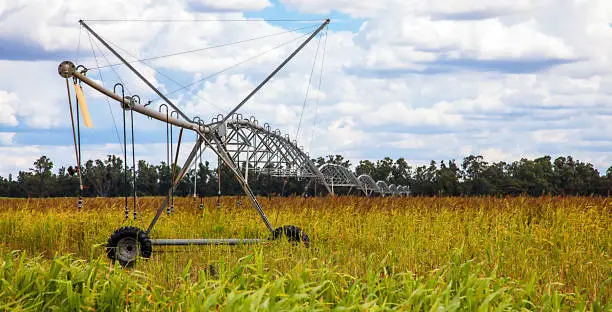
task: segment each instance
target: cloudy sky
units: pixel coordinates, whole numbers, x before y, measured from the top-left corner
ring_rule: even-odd
[[[117,82],[125,82],[127,94],[137,94],[157,109],[161,101],[123,66],[106,66],[119,62],[76,22],[82,18],[130,61],[192,50],[197,52],[133,64],[191,116],[198,116],[207,121],[219,113],[226,113],[244,97],[325,18],[330,17],[333,22],[241,110],[244,116],[252,115],[298,140],[313,157],[339,153],[352,160],[404,157],[414,164],[443,159],[460,159],[470,154],[482,154],[488,161],[515,160],[524,157],[571,155],[594,164],[602,172],[612,164],[612,0],[431,0],[427,1],[401,0],[357,1],[341,0],[160,0],[103,1],[33,0],[0,1],[0,176],[30,168],[33,161],[44,153],[58,166],[74,164],[74,158],[65,82],[57,73],[57,64],[67,59],[92,69],[88,75],[110,88]],[[83,157],[88,159],[121,152],[122,118],[117,102],[110,102],[89,88],[85,89],[95,128],[82,130]],[[165,159],[165,125],[136,116],[136,157],[157,163]],[[186,141],[193,142],[194,136],[188,133]],[[171,92],[186,86],[181,92]]]

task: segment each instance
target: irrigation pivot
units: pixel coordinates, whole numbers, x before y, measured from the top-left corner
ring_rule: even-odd
[[[89,68],[69,61],[62,62],[58,68],[59,75],[66,79],[77,165],[76,169],[68,168],[70,174],[78,174],[81,193],[83,189],[81,173],[80,115],[86,127],[92,127],[92,122],[81,86],[88,86],[105,95],[112,115],[111,101],[118,102],[123,111],[123,144],[125,207],[125,219],[130,218],[128,195],[133,194],[133,218],[137,220],[136,174],[134,144],[134,113],[163,122],[166,128],[166,162],[171,171],[167,196],[146,228],[123,227],[114,232],[107,243],[107,253],[113,261],[118,260],[123,265],[131,265],[138,255],[148,258],[154,245],[229,245],[259,243],[262,239],[173,239],[149,238],[150,233],[165,211],[170,216],[174,211],[174,191],[191,166],[202,162],[202,152],[208,148],[214,152],[218,159],[219,177],[222,163],[230,170],[273,238],[285,237],[292,241],[309,245],[309,238],[299,227],[288,225],[274,228],[248,185],[249,173],[271,177],[283,178],[286,184],[287,178],[307,179],[304,194],[313,187],[316,195],[318,185],[322,186],[324,191],[333,196],[338,189],[354,191],[366,196],[407,196],[410,192],[410,187],[392,184],[388,181],[374,181],[367,173],[356,177],[347,167],[329,163],[317,167],[309,156],[297,142],[297,132],[293,141],[278,129],[272,129],[268,123],[260,123],[255,117],[245,118],[238,111],[299,53],[311,41],[327,27],[331,20],[327,19],[315,25],[215,46],[129,61],[117,50],[128,52],[100,36],[84,20],[78,21],[89,37],[96,68]],[[189,118],[168,96],[182,90],[192,91],[194,85],[295,41],[300,44],[226,115],[216,115],[207,122],[199,116]],[[294,32],[298,32],[298,36],[281,44],[188,85],[182,85],[149,65],[144,61],[180,55]],[[104,87],[100,69],[109,67],[118,76],[113,67],[123,65],[165,102],[156,109],[150,107],[151,101],[142,104],[138,95],[126,95],[123,82],[115,84],[112,91]],[[161,75],[181,87],[165,95],[132,65],[135,61],[149,67]],[[183,131],[194,132],[196,141],[180,171],[176,170]],[[104,53],[95,54],[94,39],[121,62],[99,67],[97,55],[101,55],[108,61]],[[127,118],[130,118],[132,167],[127,166],[128,149]],[[317,45],[308,85],[310,87],[319,49]],[[76,115],[73,110],[70,88],[72,84],[76,98]],[[87,75],[91,69],[97,69],[100,83]],[[176,151],[173,146],[173,128],[179,128]],[[220,207],[221,187],[219,181],[217,208]],[[304,103],[298,124],[298,132],[305,107]],[[305,34],[299,32],[307,28],[315,29]],[[80,193],[78,208],[82,205]],[[321,61],[321,76],[324,69]],[[200,211],[204,206],[200,200]],[[305,102],[309,95],[307,88]],[[131,170],[132,178],[127,178]],[[119,131],[115,128],[119,140]],[[318,44],[322,41],[319,36]]]
[[[80,25],[114,55],[168,105],[176,114],[163,113],[141,104],[138,97],[115,93],[87,76],[88,69],[82,65],[76,66],[72,61],[63,61],[58,68],[58,74],[67,80],[73,78],[78,103],[87,125],[92,126],[81,87],[82,83],[96,90],[111,99],[119,103],[124,111],[135,112],[180,128],[182,134],[183,130],[194,131],[198,137],[182,168],[174,178],[168,190],[168,195],[160,206],[147,228],[123,227],[112,233],[107,244],[107,255],[114,261],[119,261],[122,266],[132,266],[138,257],[149,258],[152,252],[152,245],[227,245],[260,243],[262,239],[150,239],[149,235],[168,205],[173,192],[201,151],[207,148],[213,151],[218,157],[232,172],[269,232],[272,239],[285,236],[291,241],[309,245],[309,238],[299,227],[291,226],[273,227],[248,184],[242,171],[225,144],[227,140],[228,128],[249,127],[263,137],[262,141],[268,149],[267,154],[292,154],[291,159],[285,156],[280,162],[288,162],[300,158],[301,162],[307,161],[310,165],[303,169],[320,178],[321,174],[309,159],[303,159],[305,154],[289,141],[257,125],[255,121],[236,120],[237,111],[268,82],[322,30],[329,24],[330,20],[326,19],[314,31],[226,116],[214,118],[212,123],[206,124],[199,118],[190,119],[184,112],[150,82],[105,40],[100,36],[83,20],[79,21]],[[75,138],[75,150],[80,161],[80,153]],[[128,208],[126,194],[126,219]],[[251,157],[258,157],[257,153],[252,153]],[[136,197],[134,196],[134,210],[136,207]],[[179,138],[177,153],[181,143]],[[80,175],[80,163],[77,171]]]

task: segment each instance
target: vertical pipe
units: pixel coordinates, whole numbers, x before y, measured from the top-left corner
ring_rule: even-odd
[[[247,146],[246,152],[245,169],[245,173],[244,171],[245,176],[245,180],[247,183],[248,184],[249,179],[248,175],[249,171],[249,153],[248,148]]]
[[[123,115],[123,139],[124,145],[123,143],[124,151],[124,185],[125,207],[125,219],[128,219],[129,215],[128,200],[129,193],[128,189],[127,162],[127,145],[126,122],[126,109],[124,105],[126,104],[122,103]],[[124,102],[125,98],[123,87],[122,85],[122,96]]]
[[[201,179],[202,189],[200,193],[200,202],[199,209],[202,210],[203,210],[203,198],[205,190],[205,185],[207,182],[207,175],[204,175],[202,181]],[[200,159],[198,167],[198,169],[201,173],[202,155],[202,150],[200,145],[199,150],[199,155]]]
[[[162,106],[166,108],[166,147],[167,161],[166,163],[169,170],[171,170],[170,150],[170,135],[169,137],[170,131],[170,125],[168,121],[169,119],[169,109],[167,105],[163,104],[160,107],[160,111]],[[167,215],[171,214],[170,206],[169,205],[166,207],[166,211]],[[170,192],[168,195],[168,203],[169,201]],[[173,182],[171,179],[170,184],[171,186]]]
[[[217,167],[218,175],[218,184],[217,203],[217,209],[220,209],[220,205],[221,187],[221,168],[220,170],[221,163],[221,159],[219,155],[218,158],[218,169]]]
[[[271,193],[270,193],[272,188],[271,185],[271,165],[270,161],[271,157],[271,152],[269,151],[267,151],[268,157],[268,181],[267,185],[268,189],[267,196],[268,194],[268,199],[270,202],[271,198]],[[268,135],[267,133],[266,135]]]
[[[173,126],[169,124],[170,130],[170,140],[169,138],[170,146],[170,154],[169,165],[171,172],[171,181],[174,181],[174,166],[172,160],[173,162]],[[174,188],[170,188],[170,203],[169,210],[168,214],[174,212]]]
[[[193,180],[194,180],[193,184],[194,184],[193,193],[193,197],[194,203],[197,199],[197,194],[196,196],[197,190],[197,166],[198,166],[197,162],[194,162],[194,176]]]
[[[71,119],[72,128],[73,134],[73,139],[74,143],[76,160],[77,162],[77,166],[80,166],[80,157],[77,145],[77,140],[75,132],[74,117],[70,92],[68,78],[66,78],[66,83],[68,96]],[[81,191],[82,189],[82,180],[80,171],[80,167],[78,171],[78,174]],[[77,103],[77,109],[78,107],[78,101]],[[77,117],[78,119],[78,114]],[[80,208],[82,207],[77,207]]]
[[[76,108],[77,130],[77,139],[78,153],[77,164],[78,168],[77,171],[79,179],[79,194],[78,201],[77,205],[79,210],[82,209],[82,201],[83,187],[82,176],[81,167],[82,169],[81,162],[81,147],[80,124],[79,105],[78,96],[76,99]]]
[[[240,159],[240,150],[239,145],[240,147],[240,141],[238,133],[236,135],[236,142],[237,160],[237,170],[240,174],[240,164],[241,166]],[[238,193],[238,197],[237,206],[241,206],[242,203],[241,198],[242,193]],[[238,128],[236,128],[236,132],[238,132]],[[247,183],[248,185],[248,180]]]
[[[137,205],[136,184],[136,171],[135,152],[134,131],[134,118],[133,111],[134,110],[130,109],[131,119],[131,132],[132,154],[132,173],[133,201],[133,217],[135,221],[137,218],[137,210],[136,212]]]

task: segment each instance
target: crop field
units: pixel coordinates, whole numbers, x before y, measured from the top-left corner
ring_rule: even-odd
[[[270,241],[259,245],[225,246],[155,247],[149,260],[140,259],[133,269],[124,269],[106,259],[104,245],[110,234],[120,226],[131,225],[146,228],[162,198],[140,198],[140,220],[123,221],[123,199],[84,199],[84,209],[76,211],[76,199],[0,199],[0,310],[177,310],[219,310],[236,311],[259,310],[406,310],[441,311],[536,310],[540,311],[571,310],[612,311],[612,201],[605,198],[570,197],[510,198],[370,198],[352,197],[260,199],[273,226],[300,225],[312,239],[310,248],[292,245],[285,241]],[[269,234],[256,212],[247,202],[238,208],[235,197],[224,197],[219,211],[213,198],[206,198],[201,212],[192,198],[176,199],[176,212],[170,216],[163,215],[151,234],[151,238],[266,238]]]

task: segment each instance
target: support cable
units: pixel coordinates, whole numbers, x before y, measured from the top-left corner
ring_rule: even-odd
[[[78,64],[80,53],[81,36],[82,34],[82,25],[79,25],[79,32],[77,46],[77,52],[75,62],[78,66],[80,64]]]
[[[112,119],[115,132],[118,141],[121,148],[123,149],[123,144],[120,138],[120,137],[116,120],[108,97],[104,97],[106,102]],[[95,52],[94,45],[93,41],[89,33],[88,34],[87,32],[90,43],[96,66],[99,70],[99,63]],[[101,82],[101,85],[104,86],[104,82],[102,74],[100,70],[97,71]]]
[[[313,75],[316,64],[319,51],[319,49],[321,41],[321,36],[319,36],[316,50],[315,55],[310,73],[303,104],[298,123],[295,139],[297,142],[299,134],[303,116],[306,106],[310,89]]]
[[[284,66],[294,58],[315,36],[325,27],[329,24],[330,20],[326,19],[324,23],[319,26],[314,32],[310,34],[306,40],[301,43],[297,49],[296,49],[264,79],[237,105],[215,126],[213,130],[217,130],[218,127],[222,124],[231,116],[239,110],[242,106],[248,102],[251,97],[252,97],[272,79],[278,72],[282,70]]]
[[[178,86],[178,88],[165,94],[166,97],[187,89],[187,91],[201,100],[215,107],[221,111],[224,110],[204,98],[196,92],[195,92],[188,88],[215,77],[230,70],[242,65],[291,43],[309,35],[309,33],[306,33],[292,39],[284,42],[267,50],[234,64],[220,70],[207,76],[185,85],[179,82],[153,67],[145,62],[140,62],[144,65],[150,68],[158,74],[169,80]],[[117,45],[109,41],[109,43],[121,50],[132,58],[136,58],[136,57]],[[160,100],[162,98],[158,96],[158,97],[150,101],[153,102]],[[111,65],[111,69],[114,71],[115,66]]]
[[[183,87],[184,85],[163,72],[144,62],[139,62],[147,67],[151,69],[156,73],[172,82],[178,86]],[[219,110],[223,110],[223,109],[207,100],[197,93],[190,90],[187,90],[192,94],[197,97],[201,100],[213,106]],[[129,56],[133,58],[137,58],[126,50],[120,47],[109,40],[105,39],[108,43],[116,47],[117,49],[122,51]],[[112,70],[115,71],[113,67],[121,65],[123,64],[115,64],[113,65],[109,65]],[[152,102],[156,101],[162,98],[159,97],[149,102]],[[138,61],[128,62],[128,64],[135,63]],[[167,94],[167,96],[169,95],[171,94]]]
[[[307,36],[309,34],[305,34],[280,44],[270,49],[241,61],[209,75],[193,82],[182,86],[165,94],[165,96],[169,96],[186,89],[217,76],[228,71],[246,63],[252,61],[252,60],[269,53],[273,51],[289,44],[302,38]],[[159,97],[153,100],[154,102],[160,99]]]
[[[90,33],[103,45],[121,61],[133,73],[153,91],[159,96],[164,99],[167,104],[177,111],[179,115],[185,119],[185,121],[191,122],[191,119],[187,116],[165,96],[148,80],[137,70],[131,65],[116,51],[84,22],[81,20],[78,22]]]
[[[171,57],[188,54],[230,46],[249,42],[253,41],[277,36],[298,31],[311,28],[317,27],[319,25],[309,25],[311,26],[302,27],[289,30],[272,34],[265,35],[221,44],[212,46],[189,50],[180,51],[168,54],[143,58],[138,59],[132,55],[129,55],[135,59],[135,60],[128,62],[129,64],[138,63],[142,63],[146,65],[145,61],[148,61]],[[127,51],[111,41],[103,37],[107,42],[129,54]],[[123,65],[123,63],[113,63],[115,64],[110,64],[100,67],[101,69],[103,68]]]
[[[100,23],[107,22],[132,22],[155,23],[166,23],[189,22],[321,22],[326,20],[324,19],[136,19],[130,18],[128,19],[88,19],[83,21]]]
[[[133,94],[129,87],[128,83],[122,79],[122,78],[116,70],[115,67],[110,67],[111,70],[115,75],[119,81],[125,88],[129,94]],[[100,53],[101,57],[102,56],[106,62],[106,64],[110,64],[110,61],[103,49],[99,46],[97,42],[94,41],[94,43],[98,49]],[[88,35],[90,35],[89,32]]]
[[[327,26],[325,33],[325,38],[323,47],[323,51],[320,70],[318,88],[317,88],[319,95],[321,92],[322,80],[323,76],[324,64],[326,52],[326,48],[328,36],[328,28]],[[318,106],[320,98],[320,96],[318,96],[315,102],[315,113],[313,121],[313,125],[311,133],[311,137],[308,144],[308,150],[310,150],[312,145],[312,141],[314,140],[315,131],[317,122],[318,114]]]

